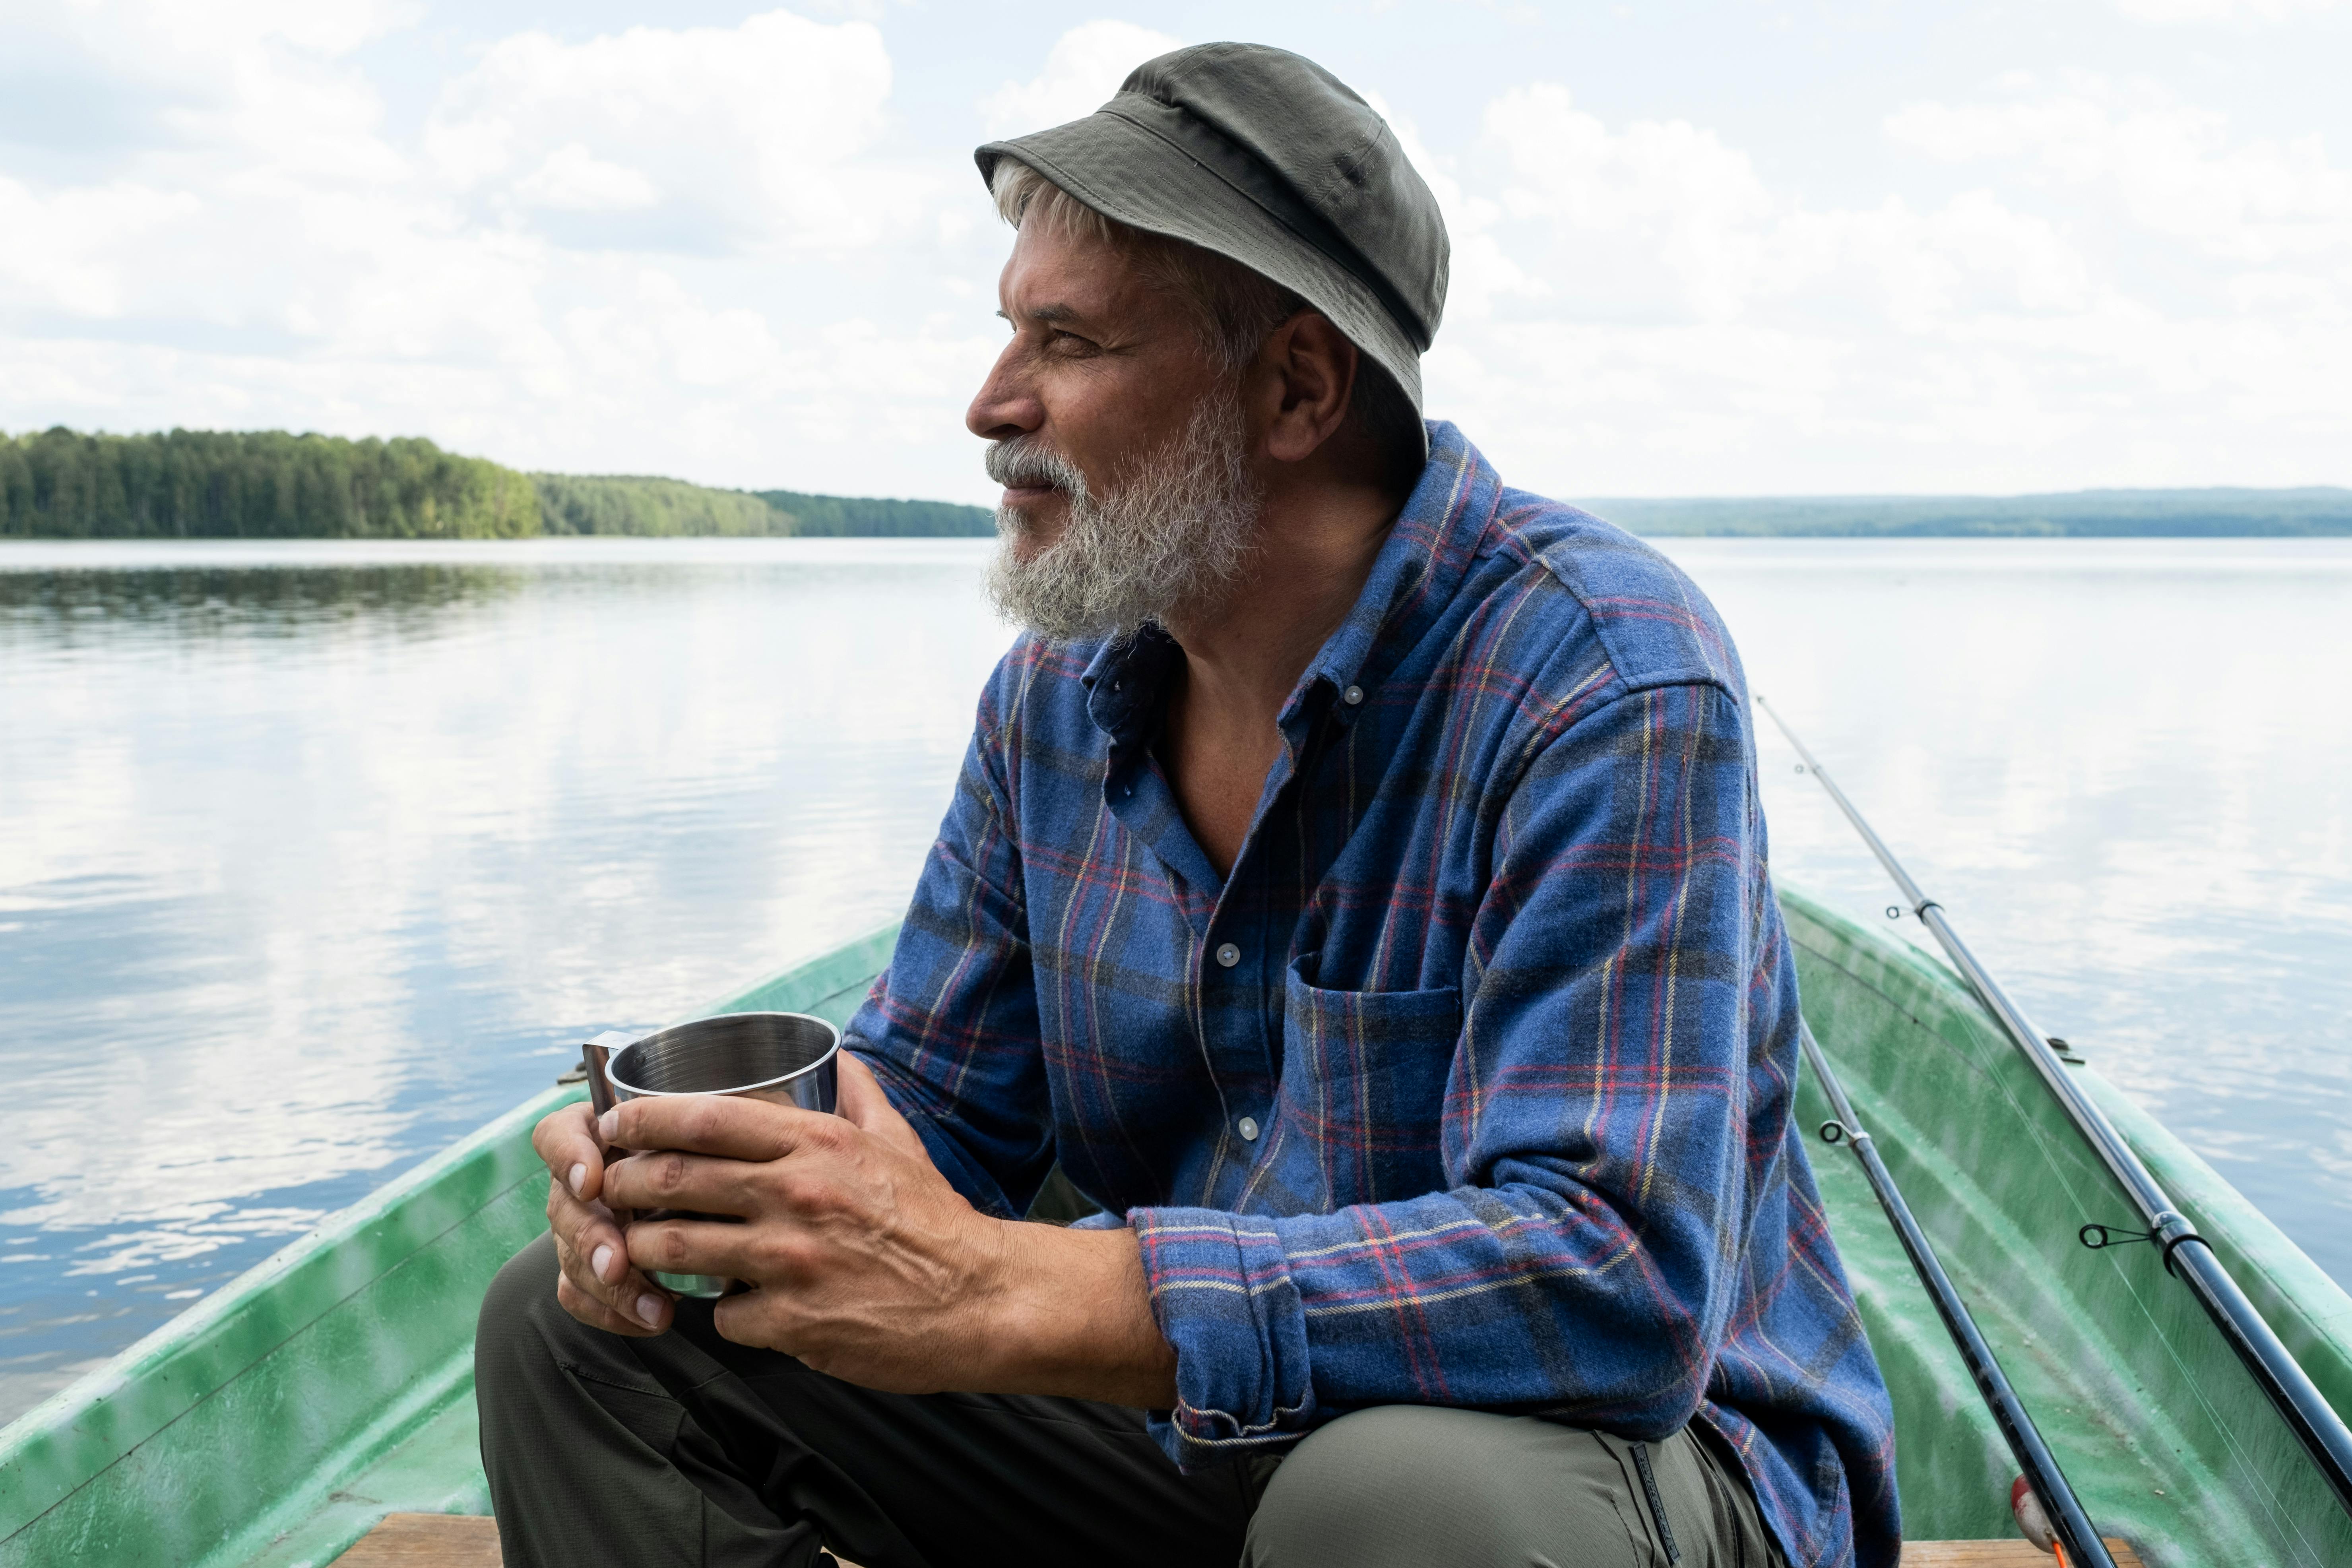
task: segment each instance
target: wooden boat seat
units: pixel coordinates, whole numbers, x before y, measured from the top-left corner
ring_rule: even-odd
[[[338,1560],[338,1568],[503,1568],[495,1521],[488,1517],[394,1512]],[[2054,1559],[2021,1539],[1906,1542],[1903,1568],[2053,1568]],[[2106,1542],[2119,1568],[2142,1568],[2135,1553],[2119,1539]]]

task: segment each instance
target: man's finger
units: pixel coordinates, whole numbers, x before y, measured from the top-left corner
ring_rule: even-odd
[[[761,1244],[759,1231],[752,1226],[704,1220],[675,1219],[636,1222],[628,1228],[629,1260],[640,1269],[700,1274],[727,1279],[746,1279],[763,1274],[762,1285],[777,1284],[774,1247]]]
[[[608,1244],[618,1246],[622,1229],[610,1210],[601,1202],[576,1198],[564,1183],[551,1182],[547,1211],[550,1227],[561,1247],[567,1247],[583,1258],[591,1257],[598,1247]]]
[[[740,1161],[764,1162],[778,1159],[807,1146],[833,1144],[849,1130],[837,1117],[741,1097],[695,1094],[649,1097],[625,1101],[606,1113],[597,1126],[604,1142],[627,1149],[678,1151]]]
[[[576,1292],[635,1322],[640,1328],[655,1332],[667,1326],[670,1313],[668,1296],[630,1266],[626,1238],[602,1205],[580,1203],[560,1184],[551,1184],[548,1211],[563,1277]]]
[[[548,1167],[554,1179],[567,1186],[576,1198],[593,1199],[600,1198],[604,1159],[593,1109],[584,1101],[561,1108],[546,1116],[534,1127],[533,1148]]]
[[[617,1311],[601,1300],[585,1293],[567,1276],[558,1276],[558,1304],[578,1321],[605,1331],[634,1337],[653,1337],[661,1331]]]
[[[759,1184],[767,1166],[741,1160],[661,1150],[636,1153],[614,1163],[604,1180],[610,1204],[630,1210],[681,1209],[749,1219],[756,1216],[772,1204],[774,1196]]]

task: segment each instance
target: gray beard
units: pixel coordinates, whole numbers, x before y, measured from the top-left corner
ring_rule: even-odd
[[[1202,402],[1181,436],[1146,458],[1128,481],[1098,499],[1088,494],[1084,476],[1067,458],[1022,436],[993,444],[986,457],[987,472],[1000,484],[1051,484],[1065,494],[1067,518],[1059,538],[1024,562],[1013,550],[1025,525],[1011,509],[1000,506],[995,518],[1001,542],[989,568],[988,592],[1002,616],[1048,641],[1131,637],[1146,624],[1164,624],[1171,613],[1215,605],[1236,577],[1255,537],[1264,505],[1248,472],[1245,426],[1238,395],[1223,391]]]

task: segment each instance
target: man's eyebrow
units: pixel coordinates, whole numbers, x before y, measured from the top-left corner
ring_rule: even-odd
[[[1031,319],[1050,325],[1081,320],[1082,312],[1073,305],[1057,302],[1041,306],[1024,312]],[[1005,310],[1000,308],[995,313],[999,319],[1010,321],[1013,318]]]

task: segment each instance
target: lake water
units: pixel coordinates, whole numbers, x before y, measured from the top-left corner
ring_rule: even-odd
[[[579,540],[516,544],[0,545],[0,1052],[14,1110],[0,1146],[0,1418],[16,1413],[367,1191],[549,1082],[593,1031],[661,1023],[900,910],[947,800],[982,677],[1010,637],[980,597],[986,542]],[[2352,1268],[2352,542],[1668,542],[1729,619],[1750,671],[2030,1011],[2154,1110],[2342,1280]],[[1777,734],[1761,743],[1777,875],[1876,920],[1888,887]]]

